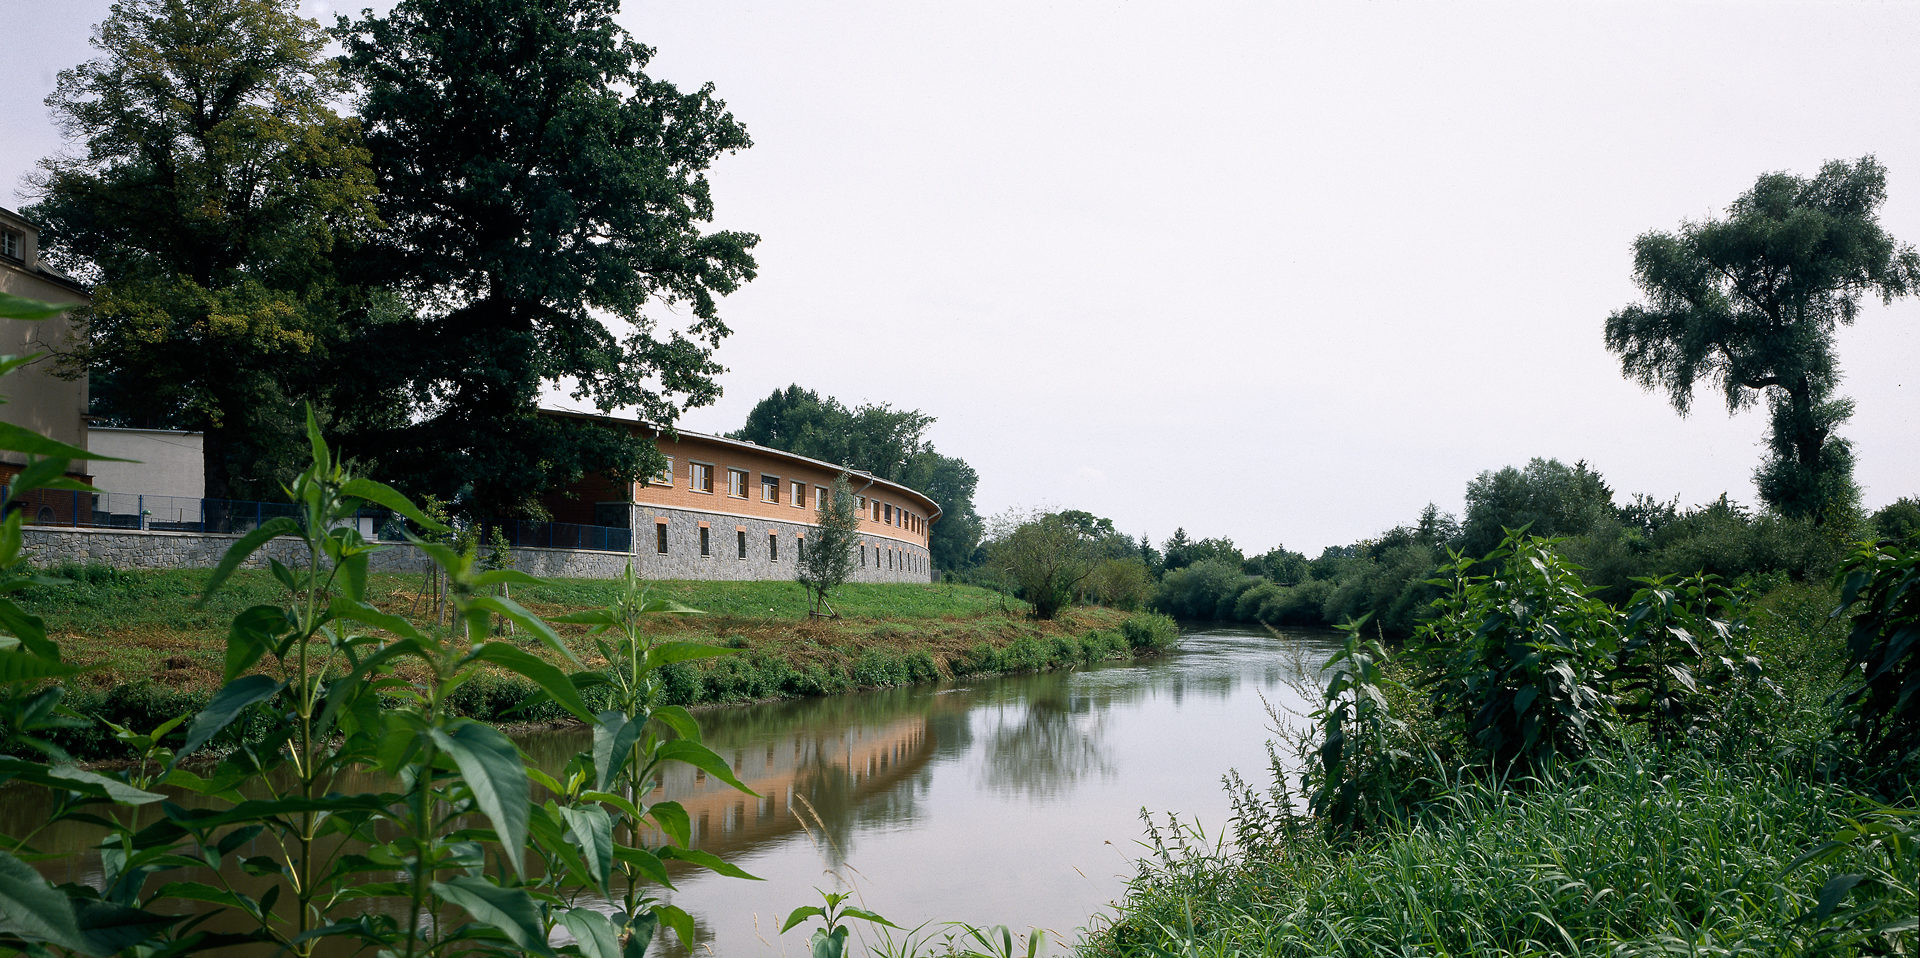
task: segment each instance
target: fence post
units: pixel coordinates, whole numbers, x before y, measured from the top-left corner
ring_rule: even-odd
[[[74,490],[71,494],[73,502],[72,503],[71,516],[72,526],[77,527],[79,524],[78,520],[79,516],[79,492]]]
[[[265,503],[256,501],[256,522],[254,528],[257,529],[263,524],[264,520],[263,511]]]
[[[147,514],[144,508],[144,494],[137,495],[138,527],[141,531],[146,531],[148,527]]]

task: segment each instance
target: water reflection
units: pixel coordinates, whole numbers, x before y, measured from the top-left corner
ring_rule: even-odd
[[[1225,824],[1226,802],[1217,782],[1234,765],[1252,782],[1265,778],[1267,723],[1261,699],[1302,711],[1311,704],[1298,693],[1337,644],[1329,634],[1190,629],[1174,652],[1154,660],[1067,673],[1000,678],[701,712],[703,738],[757,794],[746,796],[692,768],[672,768],[654,798],[680,801],[693,823],[694,843],[768,880],[745,882],[678,870],[671,899],[695,915],[705,954],[780,954],[776,925],[793,907],[818,901],[814,888],[855,883],[866,905],[908,925],[934,918],[1048,927],[1064,937],[1120,893],[1139,839],[1140,807],[1198,817],[1214,830]],[[591,741],[584,729],[532,733],[521,741],[533,763],[555,772]],[[58,880],[83,880],[98,873],[95,857],[81,850],[97,838],[77,828],[41,835],[37,845],[69,853]],[[0,825],[18,833],[46,821],[47,809],[22,800],[0,802]],[[666,954],[680,954],[677,942],[665,941]]]

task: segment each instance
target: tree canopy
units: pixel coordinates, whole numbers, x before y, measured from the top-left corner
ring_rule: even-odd
[[[298,17],[294,0],[125,0],[115,4],[91,41],[101,56],[63,72],[47,103],[79,150],[44,160],[36,185],[42,197],[27,213],[44,224],[46,246],[54,263],[96,284],[84,347],[69,359],[76,372],[93,372],[94,412],[114,422],[204,430],[205,495],[218,499],[275,488],[279,477],[262,474],[278,440],[299,435],[291,407],[320,387],[327,351],[340,337],[330,256],[340,244],[374,227],[373,182],[354,121],[337,116],[327,105],[344,90],[333,65],[322,57],[326,36],[317,23]]]
[[[715,213],[706,171],[718,157],[750,146],[749,137],[708,84],[689,93],[644,72],[653,54],[613,21],[617,0],[400,0],[388,14],[339,24],[347,75],[356,83],[385,227],[356,260],[356,276],[399,293],[406,310],[384,322],[364,324],[356,348],[370,383],[401,388],[413,399],[409,417],[361,423],[351,445],[406,488],[459,491],[467,507],[489,517],[527,512],[541,492],[595,469],[632,477],[651,470],[654,455],[646,443],[590,425],[539,417],[534,407],[544,385],[562,382],[603,410],[624,406],[663,426],[717,397],[715,348],[728,333],[716,301],[754,276],[753,234],[707,228]],[[652,307],[680,307],[688,319],[679,325],[660,322]]]
[[[1719,389],[1730,413],[1764,400],[1770,412],[1769,457],[1755,474],[1762,499],[1784,515],[1823,519],[1830,508],[1854,498],[1851,449],[1835,433],[1852,412],[1851,402],[1834,395],[1840,376],[1833,343],[1835,326],[1855,321],[1863,295],[1876,295],[1885,302],[1912,292],[1920,281],[1920,256],[1882,230],[1877,214],[1885,198],[1885,170],[1870,155],[1855,162],[1831,161],[1811,180],[1782,172],[1764,174],[1728,208],[1726,219],[1683,224],[1677,232],[1650,231],[1634,241],[1634,277],[1647,299],[1610,315],[1605,328],[1606,347],[1620,356],[1623,373],[1649,389],[1663,389],[1682,416],[1690,410],[1696,385]]]
[[[727,436],[857,469],[917,490],[932,499],[941,509],[941,516],[930,528],[929,551],[936,566],[950,571],[970,564],[984,526],[971,501],[979,479],[976,471],[962,459],[941,454],[923,437],[936,418],[916,410],[897,410],[887,404],[863,405],[850,409],[833,397],[794,385],[776,390],[752,408],[742,428]]]

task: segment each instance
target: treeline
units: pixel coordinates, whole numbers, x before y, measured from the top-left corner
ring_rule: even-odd
[[[1031,602],[1039,591],[1124,608],[1148,607],[1180,618],[1327,628],[1368,615],[1369,627],[1393,638],[1411,635],[1441,592],[1434,581],[1454,553],[1474,559],[1491,553],[1512,529],[1558,540],[1557,551],[1583,570],[1584,583],[1603,601],[1620,603],[1635,591],[1637,577],[1707,573],[1729,582],[1825,579],[1852,543],[1875,536],[1911,540],[1920,534],[1920,499],[1904,498],[1876,512],[1837,516],[1822,522],[1748,509],[1726,497],[1690,507],[1640,494],[1621,500],[1601,475],[1582,461],[1569,466],[1555,459],[1533,459],[1526,467],[1484,472],[1467,484],[1464,519],[1428,506],[1417,518],[1368,539],[1324,549],[1314,558],[1280,546],[1249,556],[1229,538],[1190,539],[1182,529],[1156,547],[1144,535],[1136,540],[1115,530],[1111,521],[1074,511],[1002,521],[979,552],[968,579],[1019,594]],[[1020,555],[1039,537],[1055,552],[1081,550],[1082,558],[1051,578],[1034,575],[1034,563]]]

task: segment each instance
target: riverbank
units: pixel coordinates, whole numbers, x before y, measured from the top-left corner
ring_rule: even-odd
[[[1049,623],[1028,619],[1024,604],[978,587],[934,584],[849,584],[834,594],[839,619],[810,618],[800,586],[784,582],[668,582],[652,585],[652,593],[703,611],[700,615],[654,615],[647,632],[657,640],[721,645],[736,654],[663,669],[663,696],[672,704],[721,704],[822,695],[978,674],[1042,671],[1161,651],[1178,637],[1171,619],[1101,608],[1074,608]],[[149,729],[174,716],[197,712],[220,686],[227,630],[234,616],[249,607],[282,601],[280,586],[264,571],[241,571],[203,605],[197,603],[208,573],[200,570],[126,571],[93,566],[52,570],[70,581],[65,585],[31,589],[18,596],[23,609],[44,619],[65,660],[89,667],[67,683],[67,704],[80,714],[136,729]],[[452,704],[466,716],[501,724],[545,722],[563,714],[524,678],[489,672],[460,687]],[[569,580],[516,588],[513,598],[543,619],[608,604],[623,586],[613,581]],[[367,590],[377,606],[419,622],[432,617],[420,577],[373,575]],[[62,744],[82,759],[114,758],[117,745],[96,726],[62,736]],[[583,639],[585,628],[561,626],[562,638]],[[572,647],[591,666],[598,666],[584,641]],[[555,660],[547,649],[528,640],[527,651]]]
[[[1844,689],[1848,622],[1831,614],[1840,597],[1828,587],[1788,584],[1749,605],[1745,648],[1771,681],[1725,684],[1699,723],[1664,745],[1638,728],[1620,732],[1621,717],[1605,715],[1608,741],[1581,757],[1503,776],[1474,768],[1460,730],[1434,718],[1419,687],[1434,673],[1405,650],[1368,682],[1395,725],[1347,723],[1348,743],[1374,733],[1405,757],[1394,779],[1359,800],[1376,803],[1376,817],[1344,830],[1310,814],[1298,773],[1319,757],[1308,753],[1270,773],[1294,791],[1236,790],[1232,841],[1225,848],[1166,827],[1153,836],[1121,908],[1080,946],[1082,958],[1179,954],[1306,955],[1343,954],[1914,954],[1920,899],[1920,778],[1874,776],[1848,755],[1851,743],[1837,734],[1836,692]],[[1348,751],[1358,767],[1383,767],[1379,751]]]

